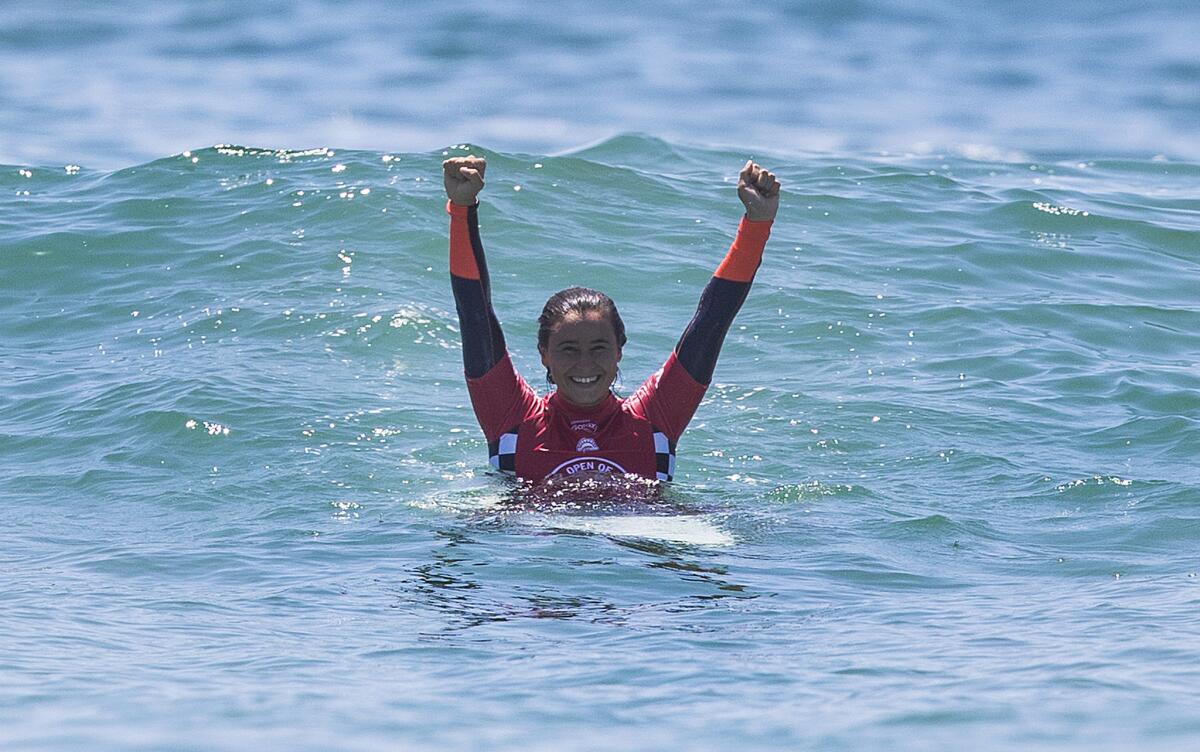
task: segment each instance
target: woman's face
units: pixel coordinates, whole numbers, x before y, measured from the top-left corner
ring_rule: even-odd
[[[598,404],[605,399],[617,373],[617,367],[622,355],[612,324],[607,316],[597,311],[590,311],[583,314],[571,313],[551,330],[546,348],[540,351],[543,364],[548,370],[560,396],[577,406],[589,407]]]

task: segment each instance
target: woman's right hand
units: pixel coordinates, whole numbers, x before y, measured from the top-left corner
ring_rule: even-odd
[[[483,177],[486,167],[486,160],[481,157],[468,156],[447,159],[443,163],[445,189],[451,202],[457,205],[472,206],[477,202],[477,197],[484,185]]]

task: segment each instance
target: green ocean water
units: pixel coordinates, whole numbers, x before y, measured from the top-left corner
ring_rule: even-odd
[[[110,172],[62,165],[0,167],[0,457],[0,591],[0,741],[14,749],[478,748],[800,748],[1186,749],[1200,743],[1194,688],[1200,681],[1200,471],[1200,164],[1047,152],[1021,161],[934,154],[764,152],[698,147],[629,133],[565,154],[525,154],[462,146],[426,153],[209,147]],[[578,283],[609,291],[627,323],[626,392],[660,364],[682,330],[741,216],[733,184],[746,157],[773,167],[785,183],[782,208],[751,295],[731,331],[708,396],[680,445],[676,481],[654,507],[604,504],[508,512],[509,485],[487,472],[486,448],[467,403],[448,276],[440,160],[471,151],[490,160],[480,216],[497,310],[519,369],[536,383],[535,317],[550,292]]]

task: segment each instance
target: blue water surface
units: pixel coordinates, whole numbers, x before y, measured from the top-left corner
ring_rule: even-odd
[[[1033,1],[790,0],[766,4],[563,2],[504,0],[475,4],[396,3],[379,0],[300,0],[93,3],[70,1],[12,4],[0,16],[0,164],[78,164],[108,169],[141,163],[197,146],[232,143],[299,149],[322,146],[418,152],[464,141],[536,153],[555,152],[635,130],[683,142],[852,154],[868,150],[958,152],[1001,158],[1052,149],[1089,157],[1099,154],[1200,159],[1200,9],[1187,0]]]
[[[13,750],[416,749],[1186,749],[1200,745],[1200,619],[1200,231],[1196,11],[1184,3],[1024,4],[803,3],[721,9],[665,2],[634,15],[612,4],[423,8],[375,3],[232,3],[15,6],[0,21],[0,128],[0,511],[0,747]],[[610,291],[628,324],[624,391],[663,362],[729,242],[741,212],[733,183],[749,156],[775,168],[785,183],[782,208],[753,290],[731,331],[705,401],[680,445],[677,482],[648,503],[603,493],[533,505],[492,473],[462,384],[459,333],[447,275],[441,159],[473,152],[490,160],[480,215],[496,306],[518,368],[537,382],[536,315],[549,293],[575,283]]]

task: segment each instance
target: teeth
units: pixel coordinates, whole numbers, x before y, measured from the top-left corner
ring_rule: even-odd
[[[579,384],[589,384],[593,383],[598,380],[599,377],[590,377],[586,378],[578,377],[572,377],[572,381]]]

